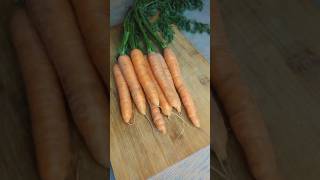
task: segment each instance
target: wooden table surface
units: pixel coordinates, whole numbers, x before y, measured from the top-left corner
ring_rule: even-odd
[[[320,176],[320,143],[319,139],[320,133],[320,37],[320,8],[312,1],[297,0],[285,1],[271,0],[267,1],[261,0],[235,0],[223,1],[218,1],[227,40],[230,46],[230,53],[241,68],[243,77],[248,84],[266,121],[267,126],[274,144],[281,171],[287,179],[294,180],[306,179],[311,180],[317,180]],[[244,180],[251,179],[240,148],[232,133],[230,133],[231,139],[228,146],[229,164],[237,180]]]
[[[29,114],[24,86],[20,72],[19,65],[12,45],[10,41],[10,36],[8,26],[9,19],[14,6],[14,0],[4,0],[0,2],[0,180],[36,180],[40,179],[37,171],[32,138]],[[77,173],[81,180],[101,180],[107,178],[107,171],[96,164],[89,155],[86,148],[80,139],[75,129],[73,132],[74,165],[69,179],[74,180]]]
[[[111,75],[110,94],[111,99],[110,104],[111,108],[110,141],[110,154],[112,166],[116,179],[145,179],[155,175],[170,166],[187,157],[197,151],[209,145],[210,139],[210,68],[207,60],[195,50],[187,40],[177,30],[176,39],[170,44],[177,55],[185,82],[192,95],[198,110],[198,114],[201,122],[201,130],[193,127],[186,116],[184,110],[182,116],[190,126],[185,126],[184,134],[178,138],[182,126],[182,122],[173,117],[166,121],[168,131],[166,136],[155,131],[154,136],[148,121],[141,115],[135,112],[135,125],[129,126],[123,123],[120,114],[120,110],[118,102],[118,98],[113,79],[113,75]],[[119,36],[121,31],[118,27],[111,30],[110,52],[113,63],[116,57],[116,50],[120,41]],[[207,165],[209,168],[209,161]]]

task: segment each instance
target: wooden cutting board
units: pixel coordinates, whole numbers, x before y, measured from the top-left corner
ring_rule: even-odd
[[[183,76],[187,86],[191,93],[197,107],[199,116],[201,121],[201,129],[192,127],[183,109],[183,117],[189,125],[184,127],[184,133],[182,137],[178,138],[182,125],[181,121],[173,117],[166,121],[168,131],[167,135],[162,135],[155,130],[154,134],[147,120],[135,110],[135,124],[131,126],[124,124],[121,118],[117,92],[115,87],[113,74],[111,75],[110,88],[110,109],[111,116],[110,123],[110,154],[112,166],[115,174],[116,179],[126,180],[127,179],[145,179],[161,171],[202,148],[209,145],[210,141],[210,69],[208,63],[184,37],[181,33],[177,31],[175,40],[172,42],[171,47],[177,55]],[[112,64],[116,59],[116,51],[120,41],[121,28],[117,27],[111,30],[110,51]]]

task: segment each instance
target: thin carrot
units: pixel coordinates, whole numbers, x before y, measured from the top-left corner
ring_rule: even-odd
[[[158,83],[161,88],[163,93],[165,94],[166,98],[170,105],[176,109],[179,113],[181,110],[181,105],[180,100],[176,93],[175,94],[175,89],[173,89],[170,85],[169,81],[166,76],[163,68],[162,67],[160,60],[163,57],[157,53],[152,52],[148,54],[148,60],[151,67],[153,73]]]
[[[229,48],[226,40],[226,36],[223,31],[222,27],[221,18],[218,20],[218,16],[214,16],[214,21],[220,24],[214,30],[217,35],[213,45],[216,50],[215,53],[215,57],[213,62],[213,85],[217,92],[219,98],[229,119],[230,125],[243,149],[246,156],[247,162],[251,170],[253,177],[258,180],[281,180],[282,178],[278,168],[272,142],[271,142],[266,125],[253,99],[247,86],[241,78],[240,68],[235,63],[230,55]],[[216,10],[216,15],[220,15]]]
[[[67,176],[71,169],[71,157],[70,126],[63,95],[56,73],[42,45],[42,43],[31,24],[28,17],[23,9],[17,9],[14,14],[11,20],[11,31],[13,43],[16,49],[23,77],[26,90],[31,118],[33,138],[34,142],[39,173],[42,179],[49,180],[63,180],[67,178]]]
[[[109,122],[107,122],[108,110],[107,99],[105,90],[94,67],[90,61],[90,58],[85,47],[71,6],[69,2],[65,0],[30,0],[25,1],[28,12],[43,41],[49,56],[53,63],[58,74],[75,122],[86,143],[87,146],[95,160],[100,164],[105,167],[109,166],[108,129]]]
[[[155,84],[159,97],[159,102],[161,110],[163,114],[169,117],[171,115],[172,107],[168,102],[165,96],[156,80],[151,69],[149,62],[147,61],[147,65],[147,69],[152,81],[156,83]],[[146,55],[145,57],[146,61],[147,59]]]
[[[174,85],[173,79],[167,65],[163,56],[159,53],[157,53],[159,57],[159,62],[160,62],[163,69],[165,75],[168,81],[171,88],[172,88],[176,98],[178,102],[178,104],[177,108],[176,108],[178,112],[181,112],[181,102],[177,91],[176,90],[175,86]]]
[[[116,84],[118,90],[120,105],[122,116],[123,119],[125,123],[129,123],[129,122],[132,117],[132,103],[130,93],[126,82],[124,78],[118,65],[119,64],[114,64],[113,69],[114,76]]]
[[[147,63],[141,50],[135,48],[131,50],[130,54],[134,67],[136,73],[139,81],[145,93],[148,100],[151,104],[155,106],[159,106],[159,100],[158,93],[155,86],[155,82],[151,80],[150,76],[147,70]]]
[[[160,55],[162,58],[159,59],[160,61],[165,74],[169,82],[171,87],[174,89],[175,89],[175,88],[174,84],[173,79],[166,63],[164,59],[161,54]],[[175,93],[177,93],[176,90]],[[178,97],[178,94],[177,95]]]
[[[135,73],[133,65],[129,56],[125,55],[120,55],[118,58],[118,62],[122,73],[126,81],[128,86],[134,102],[137,107],[137,108],[141,114],[146,115],[146,100],[143,91]]]
[[[152,118],[154,123],[157,128],[161,133],[166,134],[166,129],[165,122],[159,108],[151,105],[150,103],[150,105],[151,112]]]
[[[181,100],[187,112],[188,116],[192,122],[196,127],[200,127],[200,123],[194,103],[190,93],[189,92],[183,81],[183,80],[178,62],[176,56],[172,50],[173,49],[166,47],[168,48],[164,48],[164,56],[166,63],[167,64],[172,77],[174,82],[175,87],[177,90],[181,98]]]
[[[76,13],[79,25],[87,46],[92,60],[99,72],[106,86],[109,86],[107,69],[109,69],[109,63],[107,63],[107,33],[108,20],[107,11],[107,1],[101,0],[71,0],[71,1]]]

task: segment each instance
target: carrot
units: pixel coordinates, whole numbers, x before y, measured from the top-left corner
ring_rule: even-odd
[[[70,128],[63,95],[57,76],[52,64],[51,64],[39,38],[31,24],[24,10],[17,8],[11,20],[11,29],[12,39],[18,56],[26,90],[31,118],[33,137],[36,153],[37,162],[41,178],[48,180],[63,180],[67,178],[67,176],[71,169],[71,157]]]
[[[132,117],[132,105],[130,93],[127,85],[119,67],[118,64],[114,64],[113,69],[114,76],[116,84],[118,90],[120,105],[121,110],[122,114],[122,117],[125,123],[129,123],[129,122]]]
[[[152,81],[148,72],[146,63],[147,63],[141,50],[135,48],[131,50],[130,54],[134,67],[136,73],[139,81],[145,93],[147,98],[150,102],[151,104],[155,106],[159,106],[159,100],[158,93],[156,89],[154,81]]]
[[[120,55],[118,58],[118,62],[122,73],[126,81],[128,86],[134,102],[138,109],[141,114],[146,115],[146,100],[142,89],[138,81],[133,65],[129,56],[125,55]]]
[[[166,98],[171,106],[173,107],[179,112],[181,111],[181,107],[180,100],[178,96],[175,92],[175,88],[174,90],[170,85],[169,81],[166,76],[163,68],[162,67],[160,60],[163,57],[157,53],[153,52],[150,52],[148,55],[148,60],[151,67],[153,73],[162,90],[166,97]]]
[[[166,63],[164,59],[165,58],[161,58],[158,60],[160,60],[162,67],[164,71],[165,75],[167,78],[171,87],[174,89],[175,89],[175,88],[174,84],[173,79]],[[175,93],[177,93],[176,90]],[[160,56],[162,57],[161,54]],[[178,97],[178,94],[177,95]]]
[[[91,62],[85,47],[73,13],[72,8],[68,1],[62,0],[49,0],[45,1],[37,0],[28,0],[26,3],[27,10],[43,41],[48,53],[49,57],[52,61],[58,74],[75,122],[86,143],[86,144],[95,160],[104,167],[107,167],[109,163],[108,132],[108,124],[107,120],[108,112],[107,98],[104,91],[104,88]]]
[[[107,69],[109,69],[109,63],[107,63],[107,24],[108,26],[107,19],[107,11],[106,7],[107,5],[107,1],[101,0],[92,0],[94,1],[86,0],[72,0],[72,4],[75,10],[80,28],[83,36],[85,40],[87,46],[92,60],[99,72],[104,81],[105,85],[109,86]]]
[[[228,46],[226,42],[226,37],[221,28],[223,25],[221,24],[218,29],[214,28],[215,34],[218,34],[214,44],[213,45],[216,50],[215,53],[215,57],[213,62],[213,84],[229,119],[230,125],[243,149],[249,166],[255,179],[260,180],[280,180],[282,178],[278,169],[275,154],[273,149],[273,145],[270,139],[266,125],[251,95],[247,86],[241,78],[239,67],[234,63],[228,51]],[[221,23],[220,18],[217,23]]]
[[[157,128],[161,133],[166,134],[166,129],[165,122],[159,108],[151,105],[150,103],[150,105],[151,112],[152,118],[154,123]]]
[[[165,61],[168,67],[174,82],[175,87],[177,90],[181,98],[181,100],[187,112],[188,116],[192,122],[196,127],[200,127],[200,122],[197,113],[196,108],[192,99],[191,95],[185,85],[183,81],[178,62],[176,57],[174,53],[171,49],[167,47],[168,48],[164,48],[164,55]]]
[[[156,80],[151,69],[149,62],[147,61],[147,67],[148,73],[151,78],[152,81],[156,83],[155,84],[159,97],[159,102],[161,110],[163,114],[169,117],[171,115],[172,107],[168,102],[165,96]],[[145,59],[147,60],[147,57],[145,55]]]

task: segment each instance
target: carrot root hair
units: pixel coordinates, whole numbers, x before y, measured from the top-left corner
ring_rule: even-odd
[[[154,129],[154,128],[151,121],[148,117],[149,116],[145,115],[144,116],[147,120],[152,130],[153,135],[155,138]]]

